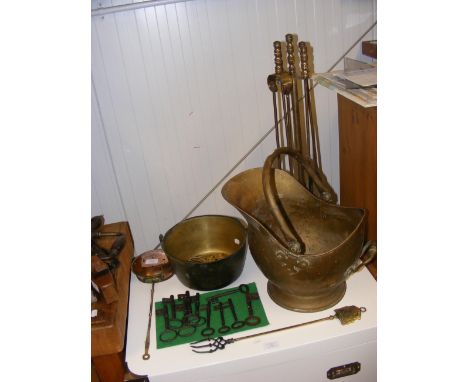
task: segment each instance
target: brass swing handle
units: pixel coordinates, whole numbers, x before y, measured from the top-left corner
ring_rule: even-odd
[[[327,202],[332,203],[336,201],[334,193],[330,186],[322,181],[317,173],[317,163],[312,159],[306,158],[298,151],[290,148],[282,147],[277,149],[270,155],[266,158],[263,169],[262,176],[263,189],[266,200],[280,228],[286,239],[286,243],[289,250],[296,254],[303,254],[305,251],[305,245],[297,235],[291,229],[287,223],[277,202],[273,191],[272,182],[274,180],[272,176],[274,170],[272,167],[275,159],[281,155],[289,155],[295,158],[301,164],[312,179],[314,183],[321,192],[320,198]]]
[[[348,278],[352,274],[360,271],[368,264],[373,260],[377,254],[377,245],[376,241],[370,240],[364,244],[362,249],[360,257],[356,261],[348,270],[346,274],[345,273],[345,278]]]

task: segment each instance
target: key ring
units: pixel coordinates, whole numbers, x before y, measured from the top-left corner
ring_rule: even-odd
[[[228,326],[226,325],[222,325],[224,326],[221,326],[218,330],[219,333],[223,334],[228,332],[232,329]]]
[[[258,316],[249,315],[244,322],[245,322],[246,325],[251,326],[255,326],[259,324],[261,320]]]
[[[236,329],[241,328],[247,324],[243,321],[235,321],[231,326],[232,329]]]
[[[180,319],[172,318],[173,319],[169,319],[169,329],[175,330],[181,328],[183,325],[182,321]],[[174,324],[177,323],[177,325]]]
[[[177,337],[178,333],[176,330],[170,329],[166,329],[159,335],[159,339],[160,341],[165,343],[173,341],[176,337]]]
[[[195,321],[190,323],[192,326],[198,327],[203,326],[206,322],[206,318],[202,316],[198,316],[198,320]]]
[[[191,325],[183,325],[178,331],[178,335],[181,337],[188,337],[192,335],[196,331],[196,327]]]
[[[211,327],[205,327],[201,332],[202,335],[206,337],[207,337],[215,333],[215,330]]]

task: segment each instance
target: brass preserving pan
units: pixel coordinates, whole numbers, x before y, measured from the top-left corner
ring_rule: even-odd
[[[239,277],[244,267],[247,244],[247,230],[245,222],[234,217],[219,215],[203,215],[184,220],[171,228],[161,240],[162,246],[172,265],[179,280],[189,288],[200,290],[212,290],[221,288],[230,284]]]

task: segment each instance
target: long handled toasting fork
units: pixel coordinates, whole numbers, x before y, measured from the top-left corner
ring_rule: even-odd
[[[222,350],[229,344],[243,340],[290,329],[308,325],[311,324],[329,320],[338,319],[342,325],[350,324],[361,318],[361,313],[367,312],[365,307],[347,306],[335,310],[335,315],[330,315],[330,316],[299,324],[250,335],[234,338],[223,339],[223,337],[211,338],[201,340],[193,342],[190,345],[195,353],[212,353],[219,349]],[[197,349],[207,348],[207,350],[199,350]]]

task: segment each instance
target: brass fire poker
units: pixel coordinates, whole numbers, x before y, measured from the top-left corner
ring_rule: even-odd
[[[293,133],[294,137],[293,138],[292,147],[298,151],[303,152],[301,134],[303,129],[301,128],[299,112],[298,95],[295,62],[294,54],[293,35],[287,33],[286,37],[288,72],[291,77],[292,85],[292,90],[289,98],[291,99],[291,109],[288,102],[288,110],[292,110]],[[296,162],[294,170],[300,183],[304,183],[304,171]]]
[[[313,155],[310,157],[316,161],[322,181],[326,180],[325,179],[322,169],[320,146],[318,127],[315,104],[315,97],[313,87],[309,86],[310,71],[309,66],[307,48],[306,43],[302,41],[298,44],[300,53],[301,69],[301,74],[303,79],[304,93],[305,117],[305,125],[309,155],[311,150]]]
[[[278,148],[283,143],[280,140],[280,136],[281,134],[279,130],[277,107],[277,101],[276,96],[278,89],[276,82],[276,76],[281,74],[283,71],[283,64],[281,52],[281,44],[278,40],[273,43],[274,48],[275,64],[275,73],[270,80],[270,77],[267,82],[269,87],[272,92],[273,98],[274,117],[275,129],[276,143]]]
[[[358,307],[354,306],[347,306],[334,310],[336,315],[330,315],[330,316],[303,323],[259,333],[235,338],[224,339],[223,337],[211,338],[196,341],[191,343],[192,351],[198,353],[212,353],[219,349],[222,350],[229,344],[243,340],[290,329],[324,321],[332,320],[336,318],[339,320],[342,325],[347,325],[361,319],[361,313],[367,312],[365,307]],[[208,350],[195,350],[201,348],[208,348]]]
[[[292,140],[292,135],[289,114],[289,107],[287,104],[286,100],[291,90],[291,82],[288,74],[284,71],[283,60],[280,41],[276,41],[273,44],[274,52],[275,73],[268,76],[267,79],[268,88],[272,91],[273,97],[274,120],[275,124],[276,141],[277,147],[281,147],[288,146]],[[279,161],[278,166],[279,168],[286,169],[283,156],[282,161]],[[292,173],[293,170],[293,163],[292,158],[289,158],[289,168]],[[278,109],[280,112],[280,116],[278,116]]]
[[[306,147],[306,152],[310,158],[317,160],[317,156],[314,131],[312,130],[311,126],[313,126],[309,112],[310,110],[309,87],[309,70],[307,48],[305,42],[301,41],[298,45],[299,46],[300,58],[301,73],[303,80],[303,92],[305,99],[305,110],[306,108],[305,117]],[[311,179],[309,176],[307,184],[309,190],[312,186]],[[310,154],[312,149],[312,155]]]

